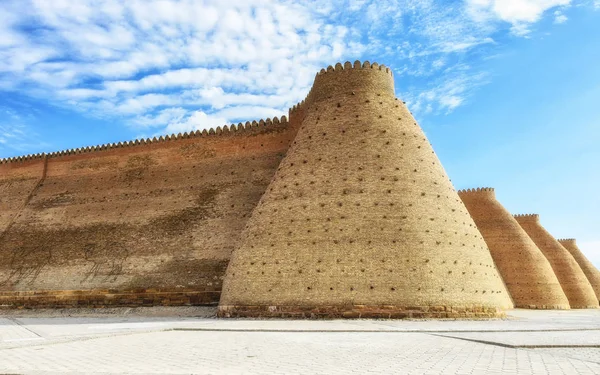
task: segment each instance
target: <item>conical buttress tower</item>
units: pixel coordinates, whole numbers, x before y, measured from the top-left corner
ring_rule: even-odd
[[[479,188],[459,191],[459,195],[483,236],[516,307],[525,308],[550,309],[569,309],[569,303],[551,266],[547,259],[511,214],[497,201],[494,188]]]
[[[597,298],[600,299],[600,272],[587,258],[581,251],[578,246],[575,239],[559,239],[559,243],[568,250],[577,262],[586,276],[591,285],[595,292]]]
[[[395,98],[392,73],[386,67],[355,62],[328,68],[318,74],[306,101],[290,113],[291,121],[302,121],[298,134],[247,225],[241,245],[233,254],[225,277],[219,310],[221,316],[419,317],[498,316],[501,309],[512,307],[512,303],[484,241],[453,187],[426,137],[404,104]]]
[[[598,308],[599,304],[598,300],[590,283],[587,279],[581,268],[571,254],[540,224],[539,215],[535,214],[526,214],[524,215],[515,215],[516,220],[543,253],[550,263],[560,283],[563,290],[569,301],[570,307],[574,309],[593,308]]]

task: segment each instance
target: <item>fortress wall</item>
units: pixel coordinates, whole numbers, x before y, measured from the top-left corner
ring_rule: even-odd
[[[549,262],[543,254],[511,214],[497,201],[494,189],[490,188],[480,188],[458,191],[459,195],[476,224],[488,246],[495,263],[517,308],[553,309],[569,309],[569,303]]]
[[[229,127],[186,137],[113,147],[104,147],[96,151],[83,149],[49,155],[45,178],[34,191],[27,205],[20,208],[17,203],[41,180],[43,162],[38,161],[16,161],[0,163],[0,181],[23,179],[20,186],[2,197],[2,205],[13,207],[10,215],[17,218],[0,240],[0,305],[89,305],[192,304],[217,302],[226,265],[247,219],[263,193],[296,132],[283,117],[283,121],[246,123],[248,128],[230,131]],[[2,190],[12,185],[2,182]]]
[[[570,252],[581,268],[594,290],[597,298],[600,299],[600,272],[587,258],[581,251],[578,246],[575,239],[559,239],[558,242]]]
[[[569,301],[570,307],[574,309],[583,308],[599,308],[599,303],[593,289],[582,270],[572,255],[540,224],[539,215],[535,214],[527,214],[525,215],[514,215],[517,221],[546,257],[551,265],[560,283],[563,290]]]
[[[315,79],[314,85],[304,104],[305,116],[296,138],[262,199],[249,220],[239,248],[235,250],[227,270],[220,306],[221,316],[419,317],[498,316],[500,309],[512,307],[512,303],[497,271],[488,249],[426,138],[406,107],[394,97],[393,78],[389,70],[376,64],[346,64],[323,70]]]

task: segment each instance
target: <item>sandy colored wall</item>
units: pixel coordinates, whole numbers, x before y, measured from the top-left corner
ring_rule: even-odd
[[[392,74],[384,67],[346,63],[344,67],[339,64],[317,75],[312,89],[303,105],[305,116],[297,136],[260,203],[252,215],[240,246],[234,253],[227,272],[220,304],[220,315],[225,316],[420,317],[498,316],[500,309],[513,306],[486,245],[457,194],[427,139],[404,104],[395,97]]]
[[[600,272],[587,258],[578,247],[575,239],[558,239],[559,243],[565,247],[571,254],[575,259],[583,271],[595,292],[597,298],[600,300]]]
[[[50,155],[45,176],[42,180],[43,159],[0,163],[0,182],[3,232],[0,243],[0,305],[92,305],[185,304],[214,303],[218,300],[223,275],[231,253],[238,243],[240,234],[250,214],[262,195],[294,136],[294,132],[287,122],[256,123],[247,130],[204,135],[101,150]]]
[[[559,281],[572,309],[585,308],[598,308],[599,304],[593,289],[586,277],[581,268],[573,257],[541,224],[539,220],[539,215],[535,214],[528,214],[524,215],[515,215],[516,220],[527,233],[549,261]]]
[[[459,195],[483,236],[490,250],[495,263],[507,287],[516,307],[523,308],[546,309],[569,309],[569,303],[550,264],[543,254],[514,218],[501,204],[496,198],[494,188],[479,188],[459,191]]]

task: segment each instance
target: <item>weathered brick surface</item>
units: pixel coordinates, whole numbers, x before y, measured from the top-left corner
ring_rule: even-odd
[[[587,258],[581,251],[578,247],[575,239],[558,239],[559,243],[568,250],[577,262],[586,276],[591,285],[595,292],[597,298],[600,299],[600,272]]]
[[[353,66],[347,63],[345,67],[338,65],[319,74],[305,102],[300,105],[304,118],[296,138],[248,223],[240,246],[234,253],[228,267],[220,303],[220,315],[225,316],[361,316],[415,316],[445,317],[456,314],[497,315],[500,309],[513,306],[484,241],[452,185],[426,137],[404,104],[394,97],[393,78],[388,70],[375,65]]]
[[[582,270],[572,255],[540,224],[539,215],[535,214],[527,214],[525,215],[514,215],[517,221],[546,257],[551,265],[560,283],[563,290],[569,301],[570,307],[574,309],[581,308],[599,308],[599,303],[593,289]]]
[[[14,306],[79,304],[101,305],[103,294],[106,305],[217,303],[229,255],[237,245],[244,224],[266,188],[296,132],[285,119],[256,123],[245,130],[229,131],[218,130],[218,134],[195,134],[191,137],[100,149],[51,154],[46,158],[0,161],[0,291],[4,292],[0,304]],[[165,291],[170,297],[146,291],[152,289]],[[106,289],[115,289],[116,293],[102,294]],[[30,291],[42,293],[29,296]]]
[[[503,279],[516,307],[523,308],[554,309],[569,309],[569,303],[550,264],[543,254],[511,214],[496,200],[495,191],[491,188],[479,188],[459,191],[459,195],[476,224],[488,246],[495,263]]]

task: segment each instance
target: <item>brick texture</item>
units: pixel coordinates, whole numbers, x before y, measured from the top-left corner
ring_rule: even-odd
[[[559,243],[568,250],[577,262],[586,276],[588,280],[592,286],[595,292],[597,298],[600,299],[600,272],[585,256],[578,247],[575,239],[558,239]]]
[[[500,316],[503,309],[513,306],[484,241],[452,185],[426,137],[404,104],[395,97],[392,75],[386,67],[345,63],[319,73],[307,98],[300,106],[302,120],[298,134],[247,224],[240,247],[234,252],[226,274],[220,304],[220,316],[423,317]]]
[[[550,263],[559,281],[572,309],[585,308],[598,308],[599,304],[598,300],[590,283],[574,258],[541,224],[539,220],[539,215],[533,214],[527,214],[525,215],[515,215],[516,220],[527,233],[538,247],[544,254]]]
[[[476,224],[488,246],[495,263],[504,281],[516,307],[523,308],[552,309],[569,309],[569,303],[550,264],[544,255],[510,213],[497,201],[494,189],[490,188],[479,188],[459,191],[459,195]]]

